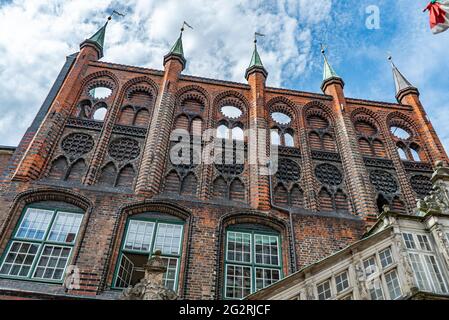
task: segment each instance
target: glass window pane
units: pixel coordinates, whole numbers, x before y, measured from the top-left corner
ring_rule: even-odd
[[[251,292],[251,268],[246,266],[226,265],[226,273],[225,296],[227,298],[233,298],[240,299],[250,294]]]
[[[393,300],[398,298],[402,295],[398,278],[397,272],[398,271],[394,270],[393,271],[386,274],[385,277],[390,297],[390,299],[394,299]]]
[[[331,298],[332,294],[330,284],[330,280],[328,280],[322,283],[317,286],[318,298],[320,300],[327,300]]]
[[[367,259],[363,262],[364,266],[365,273],[366,277],[367,277],[378,271],[375,259],[375,257],[374,256]]]
[[[428,237],[425,235],[417,235],[418,242],[421,250],[428,251],[432,251]]]
[[[227,236],[227,261],[250,263],[251,261],[251,234],[245,233],[228,231]]]
[[[45,235],[47,231],[53,215],[53,211],[33,208],[28,208],[16,233],[16,237],[21,238],[37,240],[43,240]]]
[[[347,271],[344,272],[336,276],[335,279],[337,291],[337,293],[339,293],[343,291],[348,288],[349,288],[349,284],[348,275]]]
[[[419,288],[420,289],[424,291],[431,291],[431,289],[428,278],[424,270],[424,268],[423,264],[419,255],[415,253],[410,253],[409,255],[417,284]]]
[[[119,288],[126,288],[131,285],[131,281],[133,274],[134,269],[134,265],[132,261],[124,254],[122,254],[116,280],[115,286]]]
[[[370,295],[372,300],[384,300],[384,297],[381,283],[380,279],[377,278],[372,281],[369,282],[368,285]]]
[[[167,269],[163,277],[164,286],[175,291],[176,291],[176,277],[178,270],[177,271],[178,265],[178,259],[176,258],[172,258],[164,257],[161,259],[163,259],[166,265]]]
[[[58,212],[54,222],[51,228],[48,238],[49,241],[69,243],[74,243],[80,227],[83,216],[82,214],[77,214],[65,212]]]
[[[161,250],[163,255],[164,254],[179,255],[180,251],[181,238],[183,226],[181,225],[168,224],[164,223],[159,223],[158,225],[155,243],[154,247],[154,251]]]
[[[416,245],[414,239],[413,240],[413,235],[409,233],[402,233],[404,241],[405,244],[408,249],[416,249]]]
[[[379,255],[381,262],[382,268],[386,268],[387,267],[393,263],[393,261],[390,248],[387,248],[379,253]]]
[[[152,222],[141,221],[135,220],[131,220],[128,226],[126,239],[124,249],[131,250],[148,252],[150,249],[150,245],[152,240],[154,229],[154,223]]]
[[[37,254],[40,245],[31,243],[23,242],[13,241],[11,245],[0,269],[0,274],[14,276],[27,277]]]
[[[256,264],[271,265],[279,266],[279,251],[278,238],[277,236],[263,235],[258,235],[254,235],[255,247],[255,254]]]
[[[37,265],[34,273],[33,278],[36,278],[52,280],[62,280],[64,273],[71,251],[71,247],[66,247],[50,245],[46,245],[42,251],[39,261]]]
[[[440,269],[434,256],[428,255],[424,255],[424,259],[426,264],[427,269],[429,272],[431,280],[435,289],[435,292],[440,293],[447,293],[445,282],[441,273]]]
[[[255,268],[256,284],[256,291],[264,288],[280,280],[280,270],[275,269],[259,268]]]

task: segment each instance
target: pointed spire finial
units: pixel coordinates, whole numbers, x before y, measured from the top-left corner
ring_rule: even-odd
[[[258,70],[260,71],[267,77],[268,73],[264,67],[261,59],[257,49],[257,37],[264,37],[265,35],[255,31],[254,36],[254,48],[252,57],[249,66],[246,71],[245,77],[248,79],[249,74],[253,72],[254,70]]]
[[[418,89],[411,84],[399,70],[394,63],[392,56],[389,52],[388,55],[388,59],[390,63],[392,68],[395,85],[396,99],[400,102],[405,94],[410,92],[412,91],[418,94],[420,94],[419,93]]]
[[[332,67],[329,62],[326,55],[326,49],[324,45],[322,44],[320,45],[321,49],[321,53],[323,57],[324,61],[323,80],[324,81],[325,81],[332,78],[340,78],[333,68]]]
[[[184,56],[183,46],[182,39],[183,33],[185,30],[186,25],[188,28],[193,29],[193,27],[189,25],[185,20],[182,25],[180,30],[180,34],[177,40],[170,50],[168,54],[164,57],[164,66],[170,58],[175,58],[179,60],[181,62],[183,69],[185,68],[186,60]]]
[[[81,44],[81,48],[88,44],[93,45],[98,51],[100,60],[103,56],[104,43],[107,25],[114,15],[118,15],[124,17],[125,15],[120,13],[115,10],[111,13],[111,14],[107,19],[104,25],[93,35],[88,39],[87,39]]]
[[[321,42],[320,46],[322,55],[324,60],[323,75],[323,81],[321,87],[322,91],[325,92],[328,86],[329,85],[333,83],[339,83],[343,88],[344,86],[344,82],[342,79],[336,72],[332,67],[329,62],[326,55],[326,48]]]

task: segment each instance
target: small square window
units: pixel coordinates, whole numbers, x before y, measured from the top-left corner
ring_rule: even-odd
[[[386,268],[387,267],[393,263],[393,261],[390,248],[388,248],[378,253],[381,261],[382,268]]]
[[[335,278],[337,293],[339,293],[345,290],[349,287],[349,282],[348,275],[347,271],[344,271],[335,277]]]
[[[402,233],[404,241],[405,244],[408,249],[416,249],[416,245],[414,239],[413,240],[413,235],[409,233]]]
[[[419,244],[421,250],[428,251],[432,251],[432,249],[430,245],[430,243],[427,236],[425,235],[417,235],[418,240]]]
[[[276,269],[262,268],[255,268],[256,291],[264,288],[280,280],[280,270]]]
[[[363,262],[364,266],[365,273],[366,277],[368,277],[378,271],[377,269],[377,265],[374,256],[371,257],[367,259]]]
[[[330,284],[330,280],[327,280],[317,286],[318,295],[318,299],[321,300],[326,300],[330,299],[332,295],[331,290]]]

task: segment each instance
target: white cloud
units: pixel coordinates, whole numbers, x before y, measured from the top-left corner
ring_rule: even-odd
[[[116,18],[108,25],[104,61],[162,69],[163,56],[174,42],[179,32],[180,24],[185,20],[194,26],[194,30],[187,29],[184,36],[184,49],[188,61],[187,74],[245,82],[244,73],[252,54],[252,40],[254,31],[265,33],[266,37],[259,42],[259,49],[263,61],[270,74],[267,84],[277,86],[293,72],[298,75],[305,69],[311,45],[311,33],[308,29],[326,19],[331,8],[331,0],[223,0],[219,1],[201,0],[127,0],[123,1],[105,0],[78,0],[74,1],[60,0],[15,0],[7,3],[0,1],[0,110],[2,114],[0,129],[0,144],[17,144],[39,108],[64,62],[64,57],[78,50],[79,43],[96,31],[114,7],[126,13],[126,18]],[[299,28],[299,19],[303,19],[307,26]]]

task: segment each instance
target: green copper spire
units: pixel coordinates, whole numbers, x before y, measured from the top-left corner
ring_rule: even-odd
[[[181,33],[177,40],[171,49],[169,53],[174,54],[181,55],[179,56],[184,56],[182,40],[182,30]]]
[[[87,40],[94,42],[102,48],[104,47],[105,34],[108,23],[111,18],[109,17],[107,22],[105,23],[103,27],[102,27],[91,37]]]
[[[164,58],[164,66],[169,60],[173,59],[177,59],[181,63],[184,70],[186,64],[186,60],[184,56],[183,46],[182,39],[183,33],[185,29],[183,28],[186,26],[193,29],[190,25],[187,24],[187,22],[184,22],[179,36],[177,40],[169,52]]]
[[[253,54],[252,57],[250,64],[248,68],[255,67],[260,67],[264,68],[263,64],[257,49],[257,41],[255,41]]]
[[[268,73],[263,65],[263,64],[257,49],[257,40],[256,36],[258,35],[263,36],[263,35],[257,33],[255,34],[254,45],[254,49],[250,64],[246,71],[245,78],[248,79],[249,75],[255,71],[257,71],[255,70],[262,72],[267,78]]]
[[[321,52],[323,56],[324,60],[324,66],[323,77],[323,81],[325,81],[332,78],[340,78],[336,72],[329,63],[326,56],[324,48],[322,48]]]
[[[326,92],[327,87],[331,84],[335,84],[338,83],[343,89],[344,85],[344,81],[342,79],[331,66],[326,56],[324,47],[322,45],[321,48],[321,52],[323,56],[324,60],[323,77],[323,81],[321,86],[322,92]]]
[[[105,24],[92,36],[81,43],[80,47],[82,48],[87,45],[93,46],[97,49],[99,56],[100,60],[103,56],[104,43],[106,30],[108,23],[112,18],[112,16],[109,16]]]

